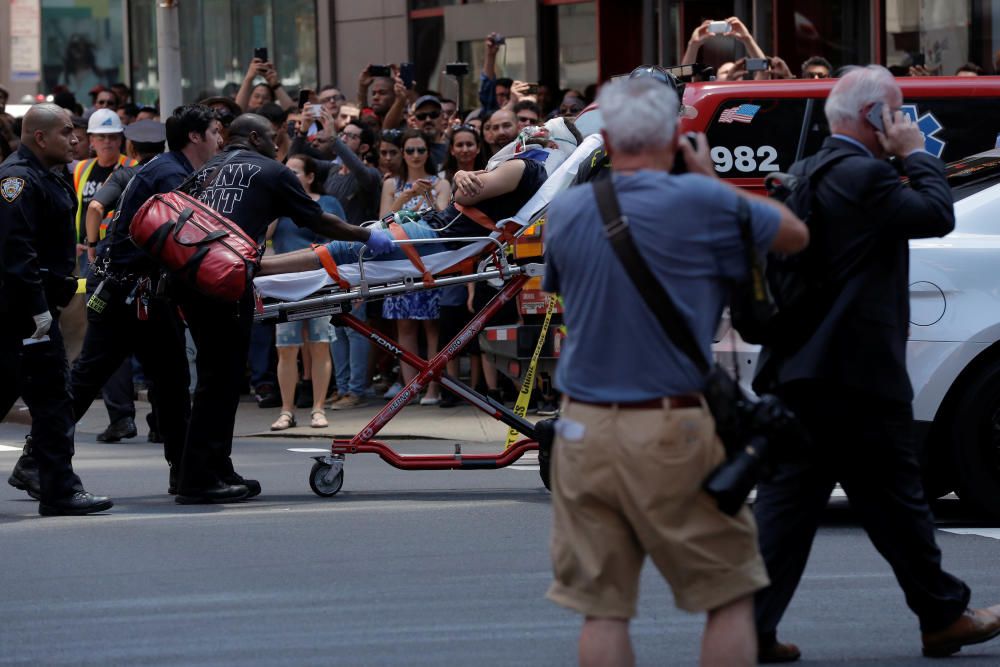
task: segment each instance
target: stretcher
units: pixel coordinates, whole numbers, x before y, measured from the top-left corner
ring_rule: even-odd
[[[573,183],[580,165],[603,145],[599,135],[590,135],[550,173],[545,183],[513,217],[497,222],[497,231],[488,236],[446,239],[449,245],[460,244],[457,249],[422,256],[424,267],[418,268],[409,260],[378,261],[362,259],[356,264],[338,266],[336,280],[326,270],[258,277],[254,283],[262,296],[279,301],[265,304],[256,316],[260,320],[295,321],[330,315],[337,326],[349,327],[367,337],[371,343],[416,369],[416,376],[351,439],[333,439],[330,454],[316,457],[308,478],[311,490],[321,497],[333,497],[343,488],[345,455],[371,453],[401,470],[472,470],[499,469],[514,463],[526,453],[538,449],[536,426],[495,400],[480,393],[446,373],[446,364],[472,341],[504,304],[514,299],[532,277],[543,275],[545,265],[538,263],[517,264],[508,259],[507,245],[542,217],[553,196]],[[408,351],[350,314],[351,301],[484,281],[503,286],[493,299],[449,342],[428,361]],[[524,436],[502,451],[494,454],[463,455],[459,443],[451,455],[403,455],[374,437],[431,382],[437,382],[458,397]],[[439,239],[398,240],[396,244],[442,243]]]

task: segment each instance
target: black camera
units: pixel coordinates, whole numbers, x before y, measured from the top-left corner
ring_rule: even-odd
[[[459,77],[465,77],[469,72],[469,64],[464,62],[455,62],[451,63],[447,63],[445,67],[445,73],[450,76]]]
[[[731,420],[729,424],[724,424],[720,434],[727,448],[727,460],[716,468],[703,483],[703,488],[716,502],[721,511],[732,516],[740,510],[753,487],[771,474],[774,462],[778,459],[787,456],[792,448],[804,442],[807,436],[796,417],[777,396],[765,395],[755,402],[745,395],[731,406],[731,414],[720,416],[721,421]],[[733,432],[727,437],[723,432],[728,429]]]
[[[392,71],[390,65],[369,65],[367,72],[370,77],[392,77]]]
[[[673,166],[670,173],[673,174],[683,174],[688,172],[685,157],[679,145],[675,154]],[[693,149],[697,150],[697,143],[695,133],[690,132],[683,134],[680,138],[681,142],[688,142]]]

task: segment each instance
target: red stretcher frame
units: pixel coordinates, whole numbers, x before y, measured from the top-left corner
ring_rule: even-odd
[[[398,343],[384,336],[364,322],[349,314],[333,315],[335,325],[348,327],[366,336],[370,342],[417,369],[417,374],[367,425],[363,430],[351,439],[333,439],[331,454],[339,459],[348,454],[374,453],[394,467],[403,470],[473,470],[496,469],[511,465],[527,452],[538,449],[533,424],[519,416],[505,406],[478,392],[445,373],[446,364],[473,340],[505,303],[516,297],[530,279],[529,275],[521,274],[511,278],[477,315],[446,345],[431,360],[426,360],[400,347]],[[526,436],[500,453],[463,455],[458,444],[454,454],[426,455],[401,455],[384,442],[371,439],[432,381],[436,381],[468,403]]]

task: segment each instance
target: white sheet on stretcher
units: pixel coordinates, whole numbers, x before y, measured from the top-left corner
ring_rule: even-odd
[[[575,150],[547,179],[545,183],[515,215],[499,224],[514,224],[523,229],[539,219],[555,194],[569,187],[577,175],[579,166],[596,150],[602,146],[600,135],[589,135]],[[264,296],[286,301],[300,300],[334,283],[323,268],[312,271],[257,277],[254,284]],[[370,286],[402,281],[406,278],[420,279],[421,275],[409,260],[378,261],[365,261],[365,276]],[[435,274],[471,257],[479,257],[486,249],[497,247],[483,237],[484,241],[467,244],[460,248],[423,256],[422,260],[428,271]],[[338,268],[340,276],[352,286],[360,285],[359,264],[340,264]]]

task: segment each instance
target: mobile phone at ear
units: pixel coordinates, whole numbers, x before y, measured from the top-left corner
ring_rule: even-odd
[[[878,130],[885,133],[885,128],[882,116],[882,110],[885,104],[881,102],[876,102],[866,115],[868,122]]]
[[[267,47],[256,47],[254,50],[254,58],[260,59],[261,61],[268,62],[268,51]]]

